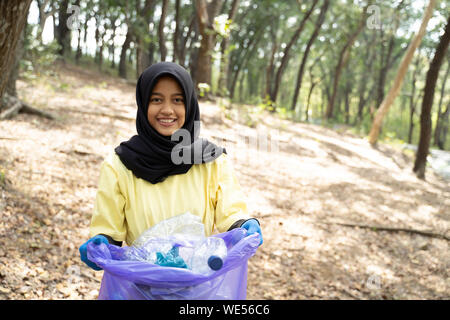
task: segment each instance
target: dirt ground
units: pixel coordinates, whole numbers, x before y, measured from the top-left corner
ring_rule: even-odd
[[[264,112],[253,112],[253,124],[249,127],[246,121],[249,111],[234,112],[225,108],[225,102],[201,103],[202,127],[201,135],[225,146],[233,161],[234,169],[248,199],[249,210],[261,223],[265,242],[249,262],[247,299],[450,299],[450,258],[449,241],[438,235],[450,236],[450,183],[441,179],[427,169],[427,181],[418,180],[412,173],[412,156],[389,145],[380,145],[375,149],[364,139],[342,130],[333,130],[318,126],[282,120]],[[0,299],[96,299],[102,275],[86,267],[79,259],[78,247],[88,238],[88,228],[95,198],[100,162],[115,146],[135,133],[135,87],[121,80],[68,64],[55,66],[56,73],[52,76],[39,76],[34,80],[18,81],[19,96],[31,105],[54,114],[57,120],[48,120],[34,115],[22,114],[0,123]],[[431,232],[426,235],[411,231],[383,230],[384,227]]]

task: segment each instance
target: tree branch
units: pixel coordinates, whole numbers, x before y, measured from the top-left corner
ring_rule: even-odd
[[[379,225],[373,225],[361,224],[351,223],[332,221],[325,221],[320,223],[328,224],[332,224],[350,227],[357,227],[362,228],[369,229],[373,231],[377,231],[400,232],[404,232],[408,233],[417,234],[424,236],[435,238],[440,238],[445,240],[450,241],[450,237],[443,234],[437,233],[430,231],[413,229],[407,228],[395,227],[391,227]]]

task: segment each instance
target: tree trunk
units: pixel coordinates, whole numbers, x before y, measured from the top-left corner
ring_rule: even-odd
[[[248,46],[246,48],[242,57],[238,59],[238,61],[236,64],[236,71],[235,71],[233,76],[232,77],[230,88],[230,98],[233,99],[236,85],[239,74],[244,65],[246,64],[249,58],[253,52],[255,47],[258,43],[262,37],[263,31],[264,30],[260,30],[256,35],[256,32],[249,42]]]
[[[186,62],[187,42],[188,40],[191,36],[193,30],[195,30],[196,21],[196,17],[195,10],[193,16],[189,25],[188,31],[186,36],[181,43],[181,47],[179,51],[178,62],[181,66],[186,67]],[[196,36],[196,34],[191,41],[191,43]]]
[[[79,64],[79,61],[81,57],[81,24],[78,28],[77,45],[77,47],[75,55],[75,60],[76,64]],[[75,5],[79,7],[80,5],[80,0],[76,0],[75,3]]]
[[[22,58],[24,51],[24,42],[26,37],[27,27],[27,23],[25,23],[25,25],[21,33],[18,41],[16,46],[16,50],[13,68],[12,69],[10,73],[6,89],[6,94],[7,92],[10,96],[17,97],[16,81],[19,75],[20,67],[20,61]]]
[[[192,39],[191,40],[188,51],[189,51],[189,59],[188,64],[192,79],[194,84],[197,84],[198,65],[199,59],[198,60],[199,52],[199,48],[193,44],[197,43],[200,35],[199,30],[199,23],[197,18],[195,18],[194,21],[193,27],[194,31],[194,35]],[[197,14],[196,12],[195,10],[195,14]]]
[[[422,22],[419,30],[412,40],[401,62],[396,76],[393,85],[377,111],[369,134],[369,141],[371,145],[375,145],[377,141],[384,116],[386,115],[390,107],[397,96],[402,86],[404,78],[415,51],[420,44],[422,39],[426,32],[426,27],[429,21],[432,16],[433,10],[436,4],[436,0],[430,0],[427,8],[424,14]]]
[[[176,0],[175,3],[175,29],[173,37],[173,54],[172,61],[175,63],[180,60],[180,50],[179,46],[180,42],[180,8],[181,4],[180,0]]]
[[[369,91],[366,96],[366,89],[368,82],[363,80],[365,79],[360,79],[359,84],[358,90],[359,94],[357,111],[357,115],[355,119],[354,124],[355,125],[362,122],[364,109],[365,106],[372,94],[374,90],[374,85]],[[376,55],[376,51],[370,45],[366,47],[366,52],[364,66],[365,74],[364,72],[363,78],[367,74],[371,74],[373,65],[374,57]],[[375,36],[370,43],[373,44]]]
[[[274,87],[272,91],[270,96],[271,100],[275,103],[277,98],[278,93],[281,82],[282,76],[290,58],[289,54],[292,47],[297,41],[304,28],[304,26],[314,10],[314,9],[317,4],[318,0],[314,0],[313,4],[309,10],[305,15],[296,31],[284,50],[284,54],[282,58],[281,63],[277,71],[275,79]]]
[[[120,58],[119,67],[119,76],[125,79],[127,78],[127,59],[126,61],[127,55],[127,50],[129,49],[132,38],[132,33],[129,27],[124,41],[124,42],[122,46]]]
[[[271,102],[269,103],[270,98],[272,90],[272,80],[274,72],[275,60],[275,55],[278,49],[278,45],[276,36],[278,29],[278,20],[277,18],[275,22],[270,24],[270,28],[269,31],[271,35],[271,39],[273,39],[272,44],[272,48],[269,63],[266,69],[266,75],[265,94],[264,98],[265,102],[271,104]]]
[[[309,120],[309,114],[310,102],[313,91],[315,87],[319,82],[320,81],[312,81],[311,84],[308,95],[307,99],[307,103],[305,113],[305,121],[308,122]]]
[[[227,83],[228,85],[228,80],[227,75],[228,77],[229,59],[229,54],[228,49],[230,40],[229,35],[224,37],[221,43],[221,55],[220,68],[218,84],[218,96],[225,96],[229,95],[228,88]],[[228,20],[231,20],[233,22],[239,4],[239,0],[233,0],[230,10],[228,14]]]
[[[445,56],[450,40],[450,17],[449,17],[445,28],[445,32],[441,37],[428,71],[426,79],[422,104],[420,127],[420,138],[413,170],[419,179],[425,179],[425,175],[426,159],[429,152],[429,147],[430,143],[432,122],[431,121],[431,111],[433,103],[435,88],[439,72],[443,59]]]
[[[442,111],[442,107],[443,99],[445,94],[446,84],[448,76],[450,73],[450,62],[447,62],[447,66],[441,88],[440,97],[438,105],[437,117],[435,129],[434,134],[434,145],[438,146],[442,151],[444,148],[442,142],[442,134],[441,136],[442,130],[442,121],[444,114]]]
[[[86,19],[83,24],[83,28],[84,32],[83,37],[83,41],[85,49],[84,50],[86,56],[88,53],[87,41],[88,25],[88,21],[92,18],[92,14],[91,14],[88,12],[86,12]]]
[[[3,30],[0,34],[0,94],[0,111],[4,105],[1,102],[3,95],[6,90],[9,78],[14,65],[16,50],[17,45],[27,20],[28,11],[32,0],[24,0],[20,1],[16,0],[2,0],[0,3],[0,30]]]
[[[338,62],[335,69],[334,74],[332,91],[329,103],[326,112],[325,117],[328,119],[333,118],[334,106],[337,94],[338,85],[342,71],[347,62],[350,55],[350,51],[353,44],[360,33],[363,29],[366,23],[367,17],[367,7],[363,9],[362,18],[359,23],[355,31],[349,37],[346,43],[340,52]],[[371,3],[369,1],[368,5]]]
[[[105,47],[105,33],[107,32],[104,32],[100,33],[100,39],[101,43],[99,49],[99,54],[98,67],[100,71],[102,68],[104,56],[103,55],[103,51]]]
[[[385,55],[384,52],[385,46],[382,46],[381,63],[381,67],[379,72],[376,101],[376,105],[380,106],[384,98],[385,92],[384,90],[387,76],[390,68],[396,58],[392,56],[393,51],[396,37],[397,30],[399,26],[400,19],[397,14],[399,13],[404,4],[404,0],[403,0],[396,6],[395,11],[396,15],[394,17],[395,21],[394,23],[394,27],[390,33],[389,41],[387,48],[387,52]],[[381,41],[383,42],[383,37],[381,37]],[[383,31],[380,27],[381,34]]]
[[[38,26],[36,38],[42,43],[42,35],[45,24],[47,19],[55,13],[56,7],[53,1],[47,0],[36,0],[39,12],[38,21]],[[46,9],[47,5],[49,5],[49,9],[47,11]]]
[[[67,25],[67,21],[69,17],[69,15],[67,11],[69,2],[68,0],[63,0],[60,4],[58,16],[58,23],[57,30],[58,28],[57,37],[57,41],[60,46],[59,55],[63,57],[70,53],[71,48],[70,46],[71,36],[70,31]]]
[[[418,98],[416,101],[415,97],[416,87],[417,74],[419,70],[420,55],[419,55],[416,60],[415,64],[415,68],[412,75],[411,86],[412,87],[409,102],[410,108],[410,115],[409,119],[410,123],[408,137],[408,143],[412,144],[412,138],[414,127],[414,115]]]
[[[161,57],[161,61],[166,61],[167,52],[167,48],[165,42],[165,36],[164,29],[165,21],[167,14],[168,4],[168,0],[163,0],[162,3],[162,10],[158,28],[159,42],[160,53]]]
[[[115,20],[112,26],[112,28],[113,32],[111,38],[111,42],[108,47],[109,55],[111,62],[110,68],[115,68],[115,46],[114,41],[117,27],[115,25]]]
[[[22,53],[21,42],[20,38],[24,35],[27,18],[31,0],[24,0],[20,1],[12,0],[4,0],[0,2],[0,30],[3,30],[0,34],[0,62],[0,120],[12,117],[19,112],[25,112],[35,114],[49,118],[53,118],[53,116],[45,112],[33,108],[21,101],[15,95],[15,83],[17,74],[11,72],[18,72],[18,64]]]
[[[345,120],[345,124],[347,124],[348,125],[350,121],[350,95],[352,91],[351,80],[350,82],[349,78],[353,78],[351,74],[352,73],[348,72],[346,73],[350,73],[350,75],[347,74],[346,80],[345,93],[344,102],[345,100],[345,115],[344,113]]]
[[[328,9],[329,5],[329,0],[325,0],[321,9],[320,14],[317,20],[315,28],[307,44],[301,63],[298,74],[292,102],[291,110],[295,110],[298,98],[301,88],[304,70],[306,65],[306,63],[311,47],[318,35],[321,27],[325,19],[325,15]]]
[[[200,47],[198,53],[196,88],[200,82],[211,86],[212,66],[212,52],[214,48],[216,35],[213,26],[214,19],[223,3],[223,0],[210,1],[209,3],[205,0],[196,0],[195,3],[199,28],[201,39]]]
[[[442,132],[441,133],[440,138],[438,141],[438,145],[441,150],[445,149],[446,140],[449,127],[450,106],[450,101],[449,101],[446,107],[446,109],[442,116],[441,121],[441,128]]]

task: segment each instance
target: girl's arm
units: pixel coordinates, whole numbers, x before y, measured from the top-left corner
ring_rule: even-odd
[[[126,228],[125,215],[124,211],[126,200],[120,188],[119,181],[119,175],[107,159],[102,163],[101,168],[93,215],[91,220],[89,237],[101,234],[107,238],[109,243],[117,245],[121,245],[126,238]]]

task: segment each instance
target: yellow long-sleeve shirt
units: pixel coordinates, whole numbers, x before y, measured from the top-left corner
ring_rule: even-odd
[[[205,233],[208,237],[216,226],[219,232],[225,232],[236,221],[242,219],[249,219],[247,207],[242,190],[233,172],[233,168],[225,153],[212,162],[201,164],[194,164],[187,173],[169,176],[162,182],[154,184],[136,177],[132,172],[125,167],[116,153],[112,153],[102,162],[95,204],[90,227],[90,237],[100,234],[105,234],[117,241],[125,241],[129,246],[144,231],[161,221],[189,211],[193,214],[200,216],[205,227]]]

